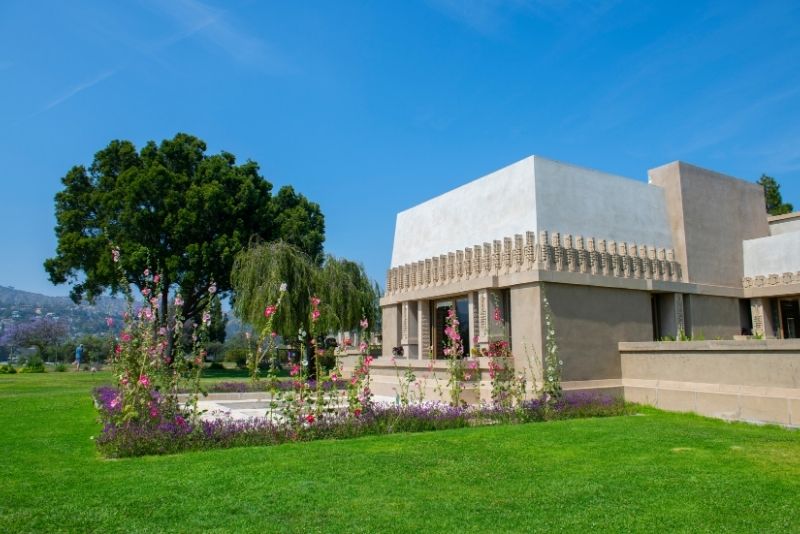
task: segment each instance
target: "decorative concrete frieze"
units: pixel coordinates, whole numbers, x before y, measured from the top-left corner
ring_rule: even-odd
[[[754,288],[796,285],[800,285],[800,271],[794,273],[790,272],[786,272],[781,274],[776,274],[760,275],[753,277],[743,277],[742,282],[742,287],[746,289],[756,287]]]
[[[478,277],[482,275],[483,270],[482,253],[482,249],[480,245],[475,245],[473,248],[473,276]]]
[[[671,281],[682,281],[682,266],[676,261],[674,250],[624,242],[543,231],[538,235],[531,231],[448,253],[392,268],[387,271],[386,294],[396,294],[492,276],[539,270],[550,270],[568,273],[590,274],[594,276]],[[800,273],[781,273],[742,280],[743,287],[769,287],[800,282]]]
[[[549,270],[552,268],[551,264],[552,260],[551,249],[547,231],[541,231],[539,235],[539,244],[540,249],[539,256],[539,268],[545,270]]]
[[[501,266],[502,272],[507,274],[511,271],[512,263],[512,256],[513,252],[512,247],[512,238],[508,237],[503,239],[503,245],[501,262]]]
[[[483,243],[483,271],[484,275],[488,275],[492,273],[492,246],[488,243]]]

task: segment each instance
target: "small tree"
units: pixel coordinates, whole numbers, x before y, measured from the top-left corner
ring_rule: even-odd
[[[256,331],[263,329],[268,319],[265,315],[265,306],[275,303],[279,296],[281,283],[285,283],[288,288],[277,316],[271,318],[273,329],[292,340],[301,326],[307,333],[312,331],[309,318],[312,310],[311,297],[321,298],[321,318],[315,329],[321,332],[359,328],[361,318],[366,318],[369,324],[373,324],[378,314],[378,302],[379,294],[359,263],[326,255],[320,267],[313,258],[296,247],[281,241],[268,243],[254,243],[237,255],[231,277],[234,292],[233,309],[238,317],[254,326]]]
[[[793,212],[793,205],[789,203],[784,203],[782,197],[780,190],[780,185],[777,180],[763,173],[757,183],[763,187],[765,196],[766,208],[769,215],[781,215]]]
[[[6,330],[0,340],[0,344],[16,347],[35,347],[39,357],[44,358],[48,348],[59,345],[67,336],[69,329],[66,322],[48,317],[43,317],[27,322],[15,324]]]

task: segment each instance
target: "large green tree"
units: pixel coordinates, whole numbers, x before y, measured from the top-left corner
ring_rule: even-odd
[[[302,218],[304,212],[310,222],[308,235],[281,235],[281,206],[274,203],[271,195],[272,185],[260,175],[258,163],[250,161],[238,165],[232,153],[206,154],[206,144],[196,137],[181,133],[160,143],[148,142],[139,152],[131,142],[115,140],[96,154],[90,167],[74,166],[62,179],[64,187],[55,197],[57,247],[56,256],[45,261],[45,268],[54,284],[70,283],[72,300],[91,299],[107,291],[118,292],[128,283],[142,289],[147,280],[143,273],[148,268],[161,275],[162,322],[166,319],[170,292],[180,292],[184,301],[184,315],[197,321],[209,297],[207,289],[213,280],[221,294],[230,290],[230,272],[235,256],[255,236],[265,239],[283,238],[310,254],[320,254],[324,237],[324,220],[318,206],[288,187],[277,194],[294,200],[291,218]],[[110,243],[122,251],[120,264],[126,279],[121,281],[111,258]]]
[[[792,204],[784,203],[780,191],[780,185],[775,178],[763,174],[757,183],[764,188],[766,207],[767,212],[771,215],[781,215],[790,213],[794,210]]]

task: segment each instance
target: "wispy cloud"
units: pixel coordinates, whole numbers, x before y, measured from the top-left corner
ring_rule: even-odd
[[[246,29],[227,11],[215,8],[198,0],[179,0],[175,2],[154,2],[150,4],[153,10],[170,19],[182,29],[165,40],[153,44],[152,50],[160,50],[191,37],[198,37],[220,50],[239,63],[252,67],[284,68],[285,64],[276,52],[270,48],[264,40]]]
[[[34,116],[52,109],[62,104],[78,94],[100,83],[114,75],[118,71],[115,69],[105,71],[94,77],[78,84],[70,88],[61,95],[48,103],[41,109],[30,116]]]

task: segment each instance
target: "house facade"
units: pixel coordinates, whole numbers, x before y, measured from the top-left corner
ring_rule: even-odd
[[[451,307],[456,310],[466,351],[502,339],[510,342],[517,369],[527,368],[540,377],[548,317],[552,321],[559,350],[564,389],[620,389],[622,375],[619,344],[685,337],[731,339],[743,335],[770,338],[797,338],[800,328],[800,213],[777,217],[767,217],[763,189],[757,185],[678,161],[650,170],[648,183],[532,156],[397,214],[391,265],[382,302],[383,354],[390,357],[394,349],[413,361],[441,356],[445,315]]]

